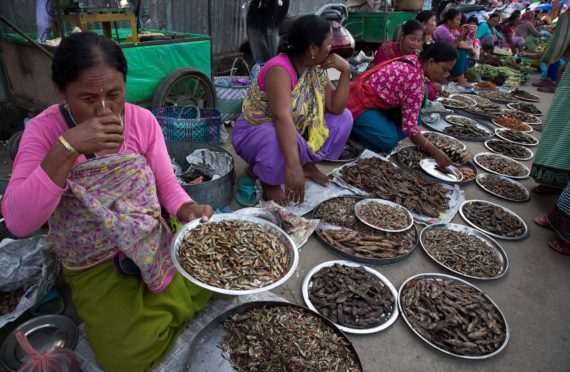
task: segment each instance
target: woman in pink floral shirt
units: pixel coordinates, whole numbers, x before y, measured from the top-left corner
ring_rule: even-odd
[[[455,49],[449,43],[437,42],[430,46],[426,46],[419,57],[413,56],[406,56],[383,62],[360,76],[351,86],[348,108],[354,116],[353,132],[365,147],[377,152],[388,153],[395,147],[398,142],[406,137],[410,137],[413,142],[431,155],[442,166],[447,166],[450,162],[446,155],[434,146],[422,135],[418,125],[420,112],[425,96],[424,82],[429,81],[439,82],[445,78],[453,67],[457,57]]]

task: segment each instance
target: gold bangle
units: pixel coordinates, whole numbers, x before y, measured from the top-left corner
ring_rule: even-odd
[[[58,137],[58,139],[65,148],[70,152],[75,155],[79,155],[78,151],[77,151],[62,135]]]

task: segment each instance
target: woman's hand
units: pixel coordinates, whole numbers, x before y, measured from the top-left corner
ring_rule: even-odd
[[[303,169],[299,163],[298,165],[294,166],[286,166],[285,183],[285,195],[290,202],[297,203],[304,203],[305,179]]]
[[[451,166],[451,161],[447,155],[441,150],[434,147],[434,148],[431,153],[431,154],[437,163],[439,167],[443,168],[447,168],[450,164]]]
[[[191,200],[190,202],[183,204],[180,208],[177,213],[177,217],[180,221],[184,222],[188,222],[201,217],[201,222],[207,222],[214,212],[211,206],[206,204],[202,205],[197,203]]]
[[[350,71],[350,66],[348,62],[344,59],[338,55],[333,53],[328,56],[326,60],[322,63],[321,67],[324,69],[334,68],[342,73],[349,73]]]
[[[106,150],[114,150],[119,148],[123,142],[123,129],[120,116],[115,114],[92,118],[66,131],[63,136],[76,151],[81,154],[91,154]]]

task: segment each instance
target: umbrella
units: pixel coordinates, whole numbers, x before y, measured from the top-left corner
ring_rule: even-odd
[[[545,4],[535,3],[530,6],[530,7],[531,10],[542,11],[540,10],[549,11],[552,9],[552,5],[550,4]]]

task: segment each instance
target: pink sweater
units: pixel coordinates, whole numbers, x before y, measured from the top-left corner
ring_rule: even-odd
[[[14,164],[10,181],[2,202],[2,210],[8,229],[14,234],[21,237],[31,234],[45,223],[56,208],[65,189],[55,184],[40,166],[52,146],[67,129],[57,105],[52,105],[27,123]],[[177,182],[172,168],[162,132],[152,113],[138,106],[126,103],[125,108],[124,133],[124,142],[118,152],[119,154],[138,153],[145,157],[155,175],[159,201],[169,214],[175,216],[181,205],[192,200]],[[85,161],[85,156],[81,155],[76,159],[75,166]]]

